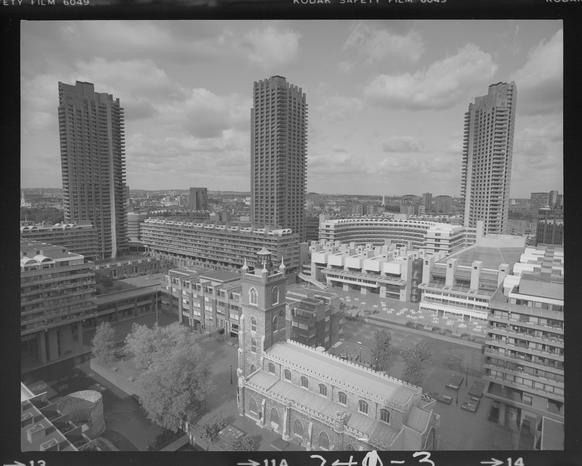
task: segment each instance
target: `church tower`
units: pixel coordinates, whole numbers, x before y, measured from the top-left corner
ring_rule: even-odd
[[[241,300],[242,308],[239,325],[239,343],[237,376],[246,377],[262,366],[264,352],[275,343],[286,340],[285,320],[286,294],[286,274],[283,260],[278,268],[274,270],[271,258],[271,252],[263,247],[257,254],[257,259],[254,273],[249,272],[246,260],[242,268],[241,285]]]

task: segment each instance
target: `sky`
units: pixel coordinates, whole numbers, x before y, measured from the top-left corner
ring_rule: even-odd
[[[131,189],[186,189],[191,186],[205,186],[210,190],[250,191],[250,116],[253,82],[278,74],[302,88],[308,101],[308,192],[393,195],[424,193],[460,195],[463,116],[474,97],[487,94],[488,85],[501,81],[516,81],[517,104],[511,186],[511,198],[526,198],[532,192],[563,190],[563,146],[562,115],[563,41],[562,22],[554,20],[530,21],[363,21],[22,21],[21,31],[21,187],[61,187],[60,158],[57,111],[59,81],[73,84],[76,80],[94,82],[96,91],[112,93],[125,109],[127,183]]]

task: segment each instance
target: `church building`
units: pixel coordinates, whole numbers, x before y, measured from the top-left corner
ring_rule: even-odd
[[[283,260],[278,268],[273,268],[270,252],[264,248],[257,253],[258,259],[254,272],[250,272],[245,263],[242,269],[241,312],[239,333],[237,402],[239,414],[254,420],[258,426],[278,433],[284,441],[290,441],[308,450],[435,450],[438,445],[439,415],[434,412],[435,400],[423,394],[421,388],[327,353],[321,348],[312,348],[286,339],[285,323],[286,301],[286,272]]]

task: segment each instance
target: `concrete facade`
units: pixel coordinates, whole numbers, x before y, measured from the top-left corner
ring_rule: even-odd
[[[469,106],[468,110],[465,114],[462,159],[461,191],[464,207],[464,226],[474,227],[479,220],[484,221],[484,233],[506,233],[508,215],[514,132],[517,92],[515,83],[500,82],[489,86],[487,95],[478,97]]]
[[[75,86],[59,82],[59,105],[58,109],[65,219],[67,223],[90,221],[97,231],[98,245],[97,257],[101,258],[116,257],[119,251],[128,249],[126,211],[127,207],[125,187],[125,152],[124,111],[118,99],[107,93],[95,93],[93,83],[77,81]]]

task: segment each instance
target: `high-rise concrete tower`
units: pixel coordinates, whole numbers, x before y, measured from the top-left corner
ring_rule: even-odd
[[[299,234],[300,241],[305,241],[306,236],[305,221],[305,208],[307,156],[307,109],[306,96],[300,88],[287,82],[283,76],[273,76],[268,79],[262,80],[254,83],[254,104],[251,110],[251,220],[256,226],[267,225],[274,227],[289,228]]]
[[[504,233],[507,227],[512,159],[515,113],[517,94],[515,83],[506,83],[500,82],[489,86],[487,95],[475,98],[475,102],[470,104],[464,120],[463,154],[462,163],[461,196],[464,201],[464,226],[475,227],[478,220],[484,220],[484,233]]]
[[[118,99],[107,93],[95,93],[93,83],[77,81],[75,86],[59,82],[59,105],[58,109],[61,153],[62,177],[64,196],[65,222],[90,221],[97,230],[98,240],[98,257],[103,258],[117,257],[118,252],[128,248],[125,189],[125,155],[124,114]]]

